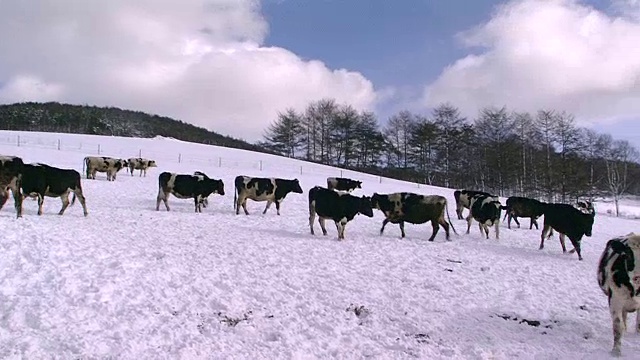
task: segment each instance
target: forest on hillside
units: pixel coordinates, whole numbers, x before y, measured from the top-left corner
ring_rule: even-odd
[[[298,112],[293,109],[284,109],[267,129],[264,140],[260,145],[286,156],[438,186],[481,190],[502,196],[527,196],[549,201],[567,202],[586,197],[611,196],[617,201],[624,194],[640,194],[640,170],[638,151],[627,141],[614,139],[610,134],[600,134],[590,129],[578,127],[572,114],[546,109],[533,114],[510,111],[506,108],[483,108],[474,119],[463,118],[456,107],[450,104],[441,104],[426,115],[402,111],[394,115],[382,127],[374,113],[358,111],[348,104],[338,104],[334,99],[322,99],[310,103],[303,112]]]
[[[152,115],[138,111],[125,110],[114,107],[104,107],[73,105],[54,102],[41,103],[30,102],[0,105],[0,130],[18,130],[85,134],[148,138],[158,136],[172,137],[180,140],[262,152],[270,151],[242,140],[219,134],[200,127],[167,117]]]

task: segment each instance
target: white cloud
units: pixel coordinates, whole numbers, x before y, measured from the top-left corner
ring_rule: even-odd
[[[378,99],[372,83],[359,73],[341,69],[332,71],[319,61],[306,61],[286,49],[262,46],[268,31],[268,25],[262,16],[259,0],[139,0],[135,1],[123,0],[31,0],[3,2],[0,18],[0,82],[5,84],[0,90],[0,102],[31,101],[54,101],[114,106],[170,116],[226,134],[251,140],[260,140],[264,128],[274,119],[277,112],[289,107],[302,108],[310,101],[329,96],[363,109],[372,108]]]
[[[425,89],[424,104],[430,106],[447,101],[459,106],[467,116],[475,116],[480,108],[487,106],[504,106],[522,111],[535,111],[542,108],[565,110],[574,114],[583,124],[612,121],[640,114],[640,17],[635,16],[640,8],[640,0],[614,0],[620,15],[611,16],[575,0],[516,0],[498,7],[489,21],[459,36],[468,47],[481,47],[480,52],[458,60],[442,72],[438,79]]]

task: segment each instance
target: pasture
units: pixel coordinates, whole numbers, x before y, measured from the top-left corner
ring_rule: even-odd
[[[607,300],[596,282],[597,261],[608,239],[639,230],[637,220],[609,217],[610,204],[598,203],[592,238],[582,238],[583,262],[574,254],[562,254],[557,233],[539,251],[540,231],[528,230],[529,219],[521,219],[522,228],[501,223],[500,241],[492,230],[487,241],[474,223],[466,236],[466,221],[456,219],[453,190],[398,181],[258,153],[183,142],[166,138],[142,139],[65,134],[0,131],[0,154],[21,156],[26,162],[39,162],[80,171],[89,214],[85,219],[77,202],[59,217],[60,199],[46,198],[43,216],[38,217],[36,201],[25,200],[23,218],[16,219],[11,199],[0,212],[0,359],[80,358],[157,359],[308,359],[313,358],[372,359],[608,359],[612,338]],[[362,181],[362,188],[352,192],[356,196],[405,191],[446,196],[448,211],[457,233],[447,243],[443,230],[430,243],[431,225],[406,225],[407,237],[401,240],[398,225],[388,224],[382,237],[378,234],[384,215],[375,209],[373,219],[359,215],[346,226],[345,241],[338,241],[334,223],[327,221],[328,236],[322,236],[316,221],[316,236],[309,232],[307,191],[315,185],[326,186],[327,176],[342,176]],[[226,196],[210,195],[208,207],[196,215],[192,201],[170,197],[171,212],[155,210],[159,174],[164,171],[191,174],[198,170],[225,183]],[[233,179],[238,175],[300,179],[304,194],[288,194],[277,217],[274,205],[263,216],[264,202],[248,201],[249,216],[234,214]],[[82,169],[84,156],[97,155],[98,143],[102,155],[126,158],[140,156],[156,160],[159,167],[150,169],[145,178],[119,171],[116,181],[108,182],[103,172],[94,180],[86,180]],[[640,353],[640,337],[630,329],[623,339],[623,357],[631,358]],[[633,203],[622,208],[629,214],[637,210]],[[21,147],[13,141],[20,134]]]

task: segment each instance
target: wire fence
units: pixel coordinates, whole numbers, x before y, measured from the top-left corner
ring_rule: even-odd
[[[107,156],[126,159],[134,157],[140,157],[154,160],[159,164],[170,162],[175,163],[184,163],[202,166],[245,170],[250,169],[271,174],[284,173],[306,174],[343,177],[356,174],[361,179],[366,178],[380,183],[384,181],[405,182],[400,180],[387,179],[377,175],[358,173],[354,171],[293,159],[277,157],[272,155],[265,155],[262,160],[259,153],[255,153],[256,160],[240,156],[234,157],[227,154],[223,156],[205,156],[201,153],[178,152],[140,147],[132,152],[130,144],[123,146],[126,139],[118,138],[119,144],[115,141],[103,143],[84,138],[82,139],[41,137],[36,135],[10,134],[0,132],[0,145],[6,145],[19,147],[48,149],[60,151],[81,153],[87,156]],[[212,145],[196,144],[202,146],[212,146],[211,152],[215,151]],[[419,188],[419,184],[414,184]]]

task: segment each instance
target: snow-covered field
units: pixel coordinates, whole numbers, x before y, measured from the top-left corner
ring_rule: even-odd
[[[407,238],[401,240],[398,225],[388,224],[383,236],[378,235],[383,216],[377,210],[373,219],[360,216],[346,226],[346,241],[338,242],[334,224],[327,222],[328,236],[309,235],[307,190],[314,185],[326,185],[326,176],[341,176],[339,169],[250,152],[189,143],[166,138],[144,139],[3,131],[0,135],[0,154],[21,156],[27,162],[40,162],[81,171],[84,156],[98,154],[121,157],[144,156],[159,161],[146,178],[119,172],[116,182],[108,182],[102,172],[96,180],[82,180],[90,216],[84,218],[79,203],[69,208],[63,217],[57,216],[61,201],[47,197],[44,216],[36,216],[36,202],[25,201],[25,217],[17,220],[10,201],[0,213],[0,359],[313,359],[318,358],[373,359],[594,359],[609,358],[612,336],[607,301],[596,284],[596,262],[608,238],[639,230],[638,220],[614,218],[605,214],[612,204],[598,204],[593,237],[583,239],[583,262],[574,254],[563,255],[556,235],[538,251],[540,231],[528,230],[528,219],[523,220],[521,229],[502,227],[500,240],[482,238],[475,222],[467,236],[465,221],[455,219],[453,191],[345,171],[342,175],[364,181],[355,195],[404,191],[447,196],[453,223],[459,235],[446,242],[442,230],[433,243],[427,242],[432,226],[406,224]],[[197,169],[226,182],[226,196],[211,195],[208,208],[196,215],[191,201],[170,198],[172,212],[156,211],[157,177],[163,170],[190,174]],[[274,206],[263,216],[264,203],[248,202],[250,216],[233,214],[233,178],[238,175],[299,178],[305,194],[289,194],[277,217]],[[631,330],[624,336],[622,352],[627,359],[640,355],[640,336]],[[640,209],[625,205],[626,214],[640,214]]]

